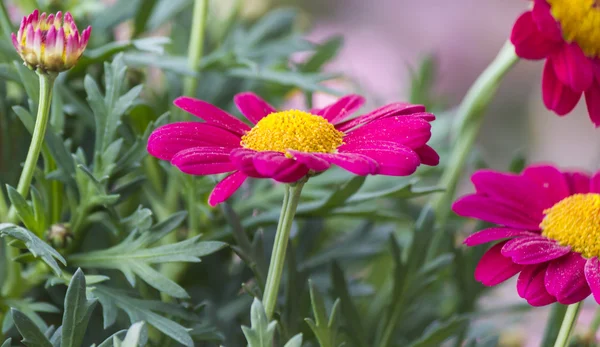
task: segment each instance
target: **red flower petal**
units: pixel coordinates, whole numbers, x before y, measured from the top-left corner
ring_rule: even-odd
[[[218,183],[210,194],[208,202],[210,206],[215,206],[220,203],[226,200],[237,191],[247,178],[246,175],[238,171],[233,173]]]
[[[428,145],[424,145],[424,146],[414,149],[414,150],[417,154],[419,157],[422,164],[430,166],[436,166],[440,163],[440,158],[438,154],[433,148]]]
[[[544,263],[561,257],[569,253],[572,248],[560,246],[557,242],[540,236],[534,237],[525,237],[513,239],[507,242],[501,250],[503,256],[512,258],[514,263],[524,265]]]
[[[350,172],[360,176],[365,176],[371,174],[376,174],[379,168],[378,163],[373,159],[364,155],[352,153],[314,153],[315,156],[325,160],[332,164],[336,165]]]
[[[367,156],[373,159],[378,163],[379,167],[377,174],[395,176],[406,176],[412,174],[420,164],[420,159],[416,153],[408,147],[389,141],[373,141],[368,143],[355,143],[341,146],[337,149],[344,153],[355,153]]]
[[[490,228],[481,230],[471,235],[464,240],[464,244],[468,246],[474,246],[484,244],[490,242],[508,238],[525,237],[525,236],[532,237],[536,237],[540,235],[538,234],[521,229],[507,228]]]
[[[562,48],[556,51],[549,59],[552,63],[557,77],[564,84],[568,86],[575,92],[582,92],[590,88],[594,79],[594,71],[592,62],[584,54],[579,45],[575,43],[562,45]]]
[[[589,116],[592,121],[596,127],[600,127],[600,83],[596,80],[589,89],[585,91],[585,98]]]
[[[513,263],[511,259],[503,256],[500,251],[506,242],[502,242],[492,247],[483,255],[476,268],[474,276],[476,280],[487,286],[493,286],[501,283],[512,277],[523,269],[525,266]]]
[[[520,297],[526,299],[529,304],[533,306],[544,306],[556,302],[556,298],[548,293],[544,284],[545,273],[547,268],[547,264],[542,264],[537,266],[526,266],[521,272],[517,281],[517,291]]]
[[[231,148],[219,147],[197,147],[184,150],[179,152],[172,158],[171,163],[185,173],[195,175],[204,175],[219,174],[233,171],[236,169],[229,159]]]
[[[542,80],[542,86],[543,100],[546,107],[561,116],[565,115],[573,110],[573,109],[577,104],[581,96],[581,92],[576,92],[559,80],[556,75],[550,59],[547,59],[545,65]]]
[[[162,126],[153,131],[148,140],[147,149],[150,154],[162,160],[171,160],[174,155],[180,151],[195,147],[224,147],[235,148],[240,146],[240,137],[228,131],[218,127],[204,123],[196,122],[178,122]]]
[[[584,269],[585,277],[588,284],[593,294],[594,298],[596,302],[600,303],[600,260],[596,257],[587,260]]]
[[[242,114],[250,121],[255,124],[259,122],[262,118],[272,113],[277,112],[276,109],[269,104],[261,98],[255,94],[251,92],[244,92],[238,94],[234,96],[234,102]]]
[[[472,194],[463,197],[454,202],[452,209],[455,213],[461,216],[474,218],[496,224],[502,225],[513,228],[529,230],[539,230],[539,220],[533,219],[529,216],[523,213],[518,206],[510,206],[494,200],[488,197],[476,194]]]
[[[436,117],[431,114],[425,113],[425,107],[421,105],[416,105],[405,103],[392,103],[379,108],[367,114],[339,124],[335,126],[339,131],[346,132],[358,126],[365,125],[375,120],[388,117],[403,115],[409,115],[414,114],[428,121],[433,121]]]
[[[205,121],[206,123],[211,124],[230,131],[236,134],[242,135],[246,132],[250,130],[250,127],[242,121],[213,105],[204,101],[188,97],[179,97],[174,102],[175,105],[185,111]]]
[[[332,104],[320,110],[317,114],[328,120],[331,124],[336,124],[348,118],[351,114],[357,110],[364,104],[365,100],[362,96],[356,95],[347,95],[342,97]]]
[[[545,58],[552,52],[561,47],[560,43],[552,40],[540,32],[532,17],[532,12],[530,11],[521,15],[517,20],[513,28],[511,35],[511,41],[515,47],[516,54],[521,58],[537,60]]]
[[[578,253],[571,252],[571,253],[549,263],[545,278],[545,287],[550,294],[556,297],[561,304],[568,305],[582,301],[591,294],[591,289],[587,283],[584,271],[586,260]]]
[[[590,178],[587,174],[579,172],[568,172],[563,174],[568,185],[571,194],[582,193],[586,193],[590,192]]]

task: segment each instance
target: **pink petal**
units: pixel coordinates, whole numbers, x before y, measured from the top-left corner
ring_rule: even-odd
[[[512,261],[517,264],[526,265],[544,263],[559,258],[571,252],[571,247],[566,247],[559,245],[556,241],[550,240],[541,236],[536,236],[534,237],[525,237],[513,239],[507,242],[501,251],[503,256],[512,258]]]
[[[234,96],[234,102],[242,114],[249,120],[255,124],[259,122],[262,118],[272,113],[277,112],[276,109],[269,104],[261,98],[255,94],[251,92],[242,92],[244,93],[239,93]]]
[[[592,84],[591,88],[585,91],[585,98],[589,116],[592,121],[596,127],[600,127],[600,83],[596,81]]]
[[[556,75],[550,59],[546,60],[542,80],[542,86],[543,100],[546,107],[561,116],[571,112],[578,102],[581,96],[581,92],[575,92],[559,80]]]
[[[250,130],[249,126],[238,119],[213,105],[204,101],[188,97],[179,97],[174,102],[175,105],[185,111],[202,119],[208,123],[230,131],[236,134],[242,135],[246,132]]]
[[[547,209],[571,194],[569,186],[564,176],[556,167],[541,165],[539,166],[532,166],[528,167],[523,171],[522,175],[530,179],[537,185],[542,188],[539,192],[543,197],[546,202]]]
[[[600,171],[594,174],[590,180],[590,192],[596,193],[600,193]]]
[[[431,137],[431,125],[426,121],[416,117],[397,116],[395,117],[389,117],[377,120],[348,132],[343,141],[347,144],[351,144],[355,142],[362,143],[366,141],[390,141],[405,145],[411,148],[418,148],[424,146]]]
[[[543,264],[536,266],[526,266],[521,272],[517,281],[517,291],[520,297],[526,299],[529,304],[536,307],[543,306],[556,302],[556,298],[548,293],[545,287],[544,282],[545,273],[547,268],[547,264]]]
[[[408,147],[388,141],[373,141],[368,143],[354,143],[341,146],[337,149],[342,153],[353,153],[364,155],[373,159],[378,163],[379,167],[377,174],[395,176],[406,176],[415,172],[420,163],[420,159],[416,153]]]
[[[507,205],[484,196],[473,194],[462,197],[453,203],[452,209],[456,214],[465,217],[475,218],[492,223],[502,225],[513,228],[529,230],[539,230],[539,225],[540,221],[532,218],[521,211],[519,207]]]
[[[402,115],[419,114],[419,112],[425,112],[425,107],[421,105],[416,105],[405,103],[394,103],[386,105],[371,112],[353,119],[336,125],[337,129],[343,132],[345,132],[361,125],[365,125],[375,120],[383,118]],[[434,115],[421,113],[422,117],[429,121],[435,119]]]
[[[235,148],[240,146],[240,140],[239,136],[221,128],[204,123],[196,122],[178,122],[162,126],[152,132],[148,140],[147,150],[152,155],[163,160],[171,160],[174,155],[180,151],[195,147],[224,147]]]
[[[440,158],[438,154],[433,148],[428,145],[424,145],[424,146],[414,149],[414,150],[417,154],[419,157],[422,164],[430,166],[436,166],[439,164]]]
[[[254,166],[260,175],[267,177],[273,177],[277,172],[281,171],[287,167],[291,166],[296,162],[292,159],[288,158],[282,153],[274,151],[263,151],[255,154],[253,160]]]
[[[282,170],[279,171],[273,175],[273,180],[283,183],[291,183],[296,182],[304,177],[308,174],[309,170],[307,166],[296,161],[293,165],[287,166]]]
[[[600,260],[596,257],[587,260],[584,269],[585,277],[588,284],[593,294],[594,298],[596,302],[600,303]]]
[[[376,161],[364,155],[347,153],[335,153],[331,154],[327,153],[315,153],[312,155],[325,160],[332,164],[336,165],[350,172],[360,176],[365,176],[371,174],[376,174],[379,168],[379,166]]]
[[[356,95],[347,95],[337,100],[334,104],[330,105],[319,111],[317,114],[328,120],[331,124],[336,124],[348,118],[351,114],[357,110],[364,104],[365,100],[362,96]]]
[[[231,162],[235,165],[238,170],[242,172],[246,175],[250,177],[257,178],[264,178],[265,176],[261,175],[255,168],[253,159],[259,152],[252,150],[244,148],[238,148],[231,151],[230,158]]]
[[[506,173],[502,173],[489,170],[480,170],[472,175],[471,179],[475,187],[478,194],[484,195],[510,206],[517,207],[534,220],[541,222],[543,218],[543,211],[553,205],[553,202],[548,202],[545,197],[542,187],[535,184],[532,180],[525,176]]]
[[[503,239],[508,238],[512,239],[518,237],[536,237],[540,235],[535,233],[520,229],[508,228],[495,228],[490,228],[479,231],[471,235],[464,240],[464,244],[468,246],[474,246],[484,244],[489,242],[496,241]]]
[[[561,82],[569,87],[575,92],[583,92],[589,88],[594,80],[594,72],[591,60],[586,57],[578,44],[572,42],[571,44],[563,45],[561,49],[556,51],[549,60],[552,62],[556,75]]]
[[[231,174],[217,184],[211,193],[208,200],[209,205],[213,207],[222,202],[228,199],[232,194],[236,192],[238,188],[242,185],[247,178],[247,176],[242,173],[238,171]]]
[[[483,255],[476,268],[474,276],[476,280],[487,286],[493,286],[499,284],[512,277],[524,268],[522,265],[514,264],[510,259],[503,256],[500,251],[504,245],[504,241],[492,247]]]
[[[511,41],[515,47],[516,54],[521,58],[538,60],[536,59],[542,59],[549,55],[550,53],[560,47],[560,43],[552,40],[540,32],[536,24],[533,19],[531,10],[530,12],[523,13],[517,20],[513,27],[511,35]]]
[[[88,42],[91,35],[92,28],[93,27],[89,26],[82,32],[80,43],[80,49],[83,51],[86,47]]]
[[[545,287],[550,294],[556,297],[561,304],[568,305],[582,301],[591,294],[591,290],[587,283],[584,270],[586,260],[578,253],[571,252],[571,253],[549,263],[545,278]]]
[[[231,148],[221,147],[197,147],[184,150],[179,152],[172,158],[171,163],[185,173],[195,175],[204,175],[219,174],[233,171],[236,169],[229,159]]]
[[[19,52],[21,51],[21,48],[18,40],[17,37],[14,33],[11,33],[11,37],[13,46],[14,46],[18,53]]]
[[[563,42],[564,40],[562,35],[562,31],[560,25],[556,19],[552,15],[550,10],[550,6],[546,0],[535,0],[532,12],[533,19],[542,33],[551,39],[557,42]]]
[[[569,187],[570,194],[582,193],[586,193],[590,192],[590,178],[587,174],[579,172],[567,172],[563,174]]]
[[[312,171],[319,172],[327,170],[332,165],[327,161],[317,157],[310,153],[301,152],[293,150],[288,150],[289,153],[294,156],[297,162],[301,163],[305,165]]]

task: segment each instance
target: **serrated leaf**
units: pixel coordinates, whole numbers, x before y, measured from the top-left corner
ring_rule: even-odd
[[[11,309],[11,314],[13,318],[15,324],[18,330],[23,338],[22,343],[27,346],[34,347],[53,347],[51,343],[48,339],[36,325],[23,313],[16,309]]]
[[[313,332],[319,343],[320,347],[337,347],[336,342],[336,338],[337,332],[335,326],[335,319],[340,300],[338,298],[333,304],[330,316],[328,317],[323,297],[315,287],[311,279],[309,282],[309,288],[311,300],[311,304],[315,320],[313,321],[307,317],[305,320]]]
[[[80,268],[75,273],[71,280],[65,297],[64,306],[65,307],[63,316],[62,327],[61,347],[78,347],[82,344],[91,315],[97,303],[97,300],[87,300],[86,293],[86,284],[84,275]]]
[[[25,198],[15,189],[7,184],[7,194],[10,201],[12,205],[15,209],[20,219],[28,229],[33,230],[37,235],[37,225],[33,209],[27,202]]]
[[[140,321],[144,321],[181,344],[192,347],[194,345],[187,329],[172,320],[155,313],[152,308],[153,302],[147,303],[149,301],[133,298],[116,289],[97,285],[92,294],[99,299],[103,309],[104,327],[107,328],[115,322],[118,308],[125,311],[129,317],[131,323]]]
[[[12,339],[10,338],[8,338],[0,347],[11,347],[12,343]]]
[[[331,60],[336,56],[340,49],[343,43],[343,36],[336,36],[329,39],[324,43],[317,47],[316,51],[305,63],[301,65],[300,69],[305,72],[316,72],[326,63]]]
[[[0,237],[10,236],[23,242],[31,253],[36,257],[40,258],[49,266],[50,266],[57,276],[61,276],[61,270],[56,260],[60,261],[66,267],[66,260],[53,248],[40,239],[35,234],[24,228],[8,223],[0,223]]]
[[[185,213],[178,213],[163,222],[156,225],[146,232],[133,233],[121,243],[113,247],[104,250],[88,252],[81,254],[76,254],[69,257],[70,261],[75,265],[88,268],[115,269],[121,271],[132,285],[135,285],[135,274],[151,286],[173,297],[182,298],[189,297],[183,288],[163,274],[155,270],[151,265],[173,262],[200,262],[200,257],[208,255],[221,249],[227,245],[221,242],[211,241],[201,242],[199,236],[173,244],[160,245],[156,247],[147,248],[159,240],[180,224],[185,217]]]
[[[255,298],[251,306],[251,327],[243,326],[241,327],[248,343],[248,347],[272,347],[275,330],[277,323],[276,321],[268,321],[264,308],[260,300]]]
[[[335,261],[332,266],[332,275],[333,291],[340,299],[340,307],[341,313],[344,318],[345,324],[347,324],[347,332],[357,346],[368,346],[361,318],[349,292],[343,271]]]

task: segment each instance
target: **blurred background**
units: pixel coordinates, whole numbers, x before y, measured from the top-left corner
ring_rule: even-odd
[[[516,18],[527,9],[528,3],[524,1],[490,0],[455,0],[451,1],[429,0],[243,0],[242,15],[249,19],[257,18],[273,7],[292,6],[302,9],[303,26],[309,29],[306,36],[310,41],[321,42],[333,35],[344,35],[344,44],[339,55],[326,69],[341,73],[350,80],[331,81],[333,87],[363,93],[374,107],[387,102],[408,100],[410,93],[410,78],[413,71],[418,68],[424,58],[432,56],[437,65],[435,94],[449,111],[457,106],[471,84],[490,62],[507,39]],[[600,168],[600,136],[589,120],[583,102],[567,117],[558,117],[545,109],[541,99],[541,80],[542,62],[521,61],[507,76],[488,112],[477,149],[490,167],[505,171],[510,161],[518,154],[524,155],[528,162],[550,162],[562,167],[591,171]],[[501,338],[503,346],[539,346],[549,308],[536,308],[521,316],[510,315],[501,320],[479,323],[493,331],[505,331]],[[514,279],[490,293],[481,304],[489,308],[523,302],[516,295]],[[597,305],[589,298],[580,319],[580,327],[587,327]],[[213,0],[211,7],[214,16],[227,11],[235,0]],[[317,98],[315,107],[331,100],[323,95]],[[114,0],[98,1],[92,6],[105,7]],[[21,14],[14,13],[16,20]],[[173,3],[185,3],[180,0]]]

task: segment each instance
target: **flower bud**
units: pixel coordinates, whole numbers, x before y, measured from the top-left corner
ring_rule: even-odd
[[[12,33],[12,40],[14,46],[26,65],[30,68],[44,73],[49,72],[57,73],[72,68],[77,62],[85,49],[90,37],[91,27],[86,28],[80,35],[76,25],[70,13],[65,13],[64,18],[60,10],[56,15],[43,13],[40,15],[37,9],[31,14],[23,18],[17,34]]]
[[[64,224],[54,224],[46,231],[46,237],[48,241],[54,248],[61,249],[66,247],[70,245],[71,241],[73,240],[73,236],[68,225]]]

